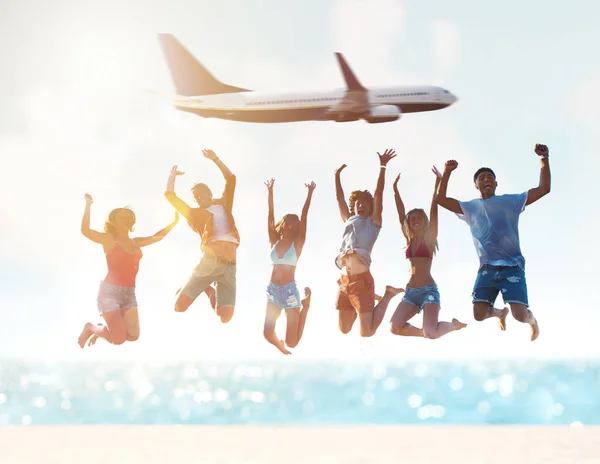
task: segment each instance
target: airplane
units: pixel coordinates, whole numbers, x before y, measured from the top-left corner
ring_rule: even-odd
[[[457,97],[445,89],[435,86],[401,86],[369,89],[362,85],[341,53],[335,53],[346,84],[346,89],[297,93],[276,93],[258,92],[222,83],[217,79],[171,34],[157,34],[178,95],[173,98],[173,106],[178,110],[204,117],[254,123],[278,123],[308,121],[323,121],[350,122],[362,119],[371,124],[396,121],[405,113],[432,111],[446,108],[457,101]]]

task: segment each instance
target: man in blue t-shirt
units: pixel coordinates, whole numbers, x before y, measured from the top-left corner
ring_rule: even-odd
[[[505,304],[509,304],[513,317],[523,323],[528,323],[531,327],[531,341],[535,340],[539,334],[539,327],[537,321],[529,309],[525,271],[525,261],[520,248],[518,228],[519,217],[526,207],[550,192],[551,181],[548,146],[536,144],[535,153],[541,157],[541,168],[539,185],[526,192],[515,194],[496,195],[496,176],[490,168],[485,167],[478,169],[474,176],[475,187],[479,190],[480,198],[465,202],[447,197],[447,187],[451,172],[457,168],[458,164],[455,160],[447,160],[437,195],[437,204],[455,213],[469,225],[480,264],[472,295],[474,318],[479,322],[491,317],[498,317],[501,330],[505,330],[508,308],[498,309],[493,306],[500,291]]]

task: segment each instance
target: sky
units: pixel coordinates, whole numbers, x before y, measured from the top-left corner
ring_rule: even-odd
[[[217,2],[184,0],[168,2],[64,0],[45,5],[29,0],[5,2],[0,20],[0,53],[5,71],[0,74],[0,155],[2,164],[0,250],[0,316],[0,358],[104,360],[117,359],[217,359],[280,358],[280,353],[261,338],[270,271],[265,179],[275,178],[275,214],[299,213],[306,195],[305,182],[317,182],[309,218],[307,242],[297,268],[297,285],[312,287],[313,301],[303,339],[289,359],[331,358],[350,361],[362,359],[599,357],[596,332],[600,319],[595,293],[599,254],[594,237],[599,224],[595,194],[590,194],[600,164],[593,136],[600,119],[600,61],[595,58],[600,37],[596,22],[600,7],[592,2],[505,2],[357,0],[289,2],[228,0]],[[345,163],[342,181],[347,195],[354,189],[374,189],[378,172],[377,152],[393,147],[399,155],[388,164],[382,230],[372,255],[376,292],[382,293],[385,285],[404,286],[409,276],[403,241],[393,201],[392,182],[399,171],[403,174],[399,186],[407,207],[429,208],[434,179],[429,168],[455,158],[460,164],[450,180],[449,195],[466,200],[477,196],[471,176],[479,166],[491,166],[497,174],[498,194],[522,192],[538,184],[539,163],[533,149],[536,142],[550,146],[553,192],[525,210],[520,221],[521,246],[526,259],[530,306],[540,323],[541,336],[531,344],[528,326],[509,318],[507,333],[500,332],[495,321],[474,322],[470,295],[479,264],[467,226],[448,211],[440,210],[440,250],[431,269],[441,291],[441,319],[459,318],[470,326],[436,341],[392,336],[387,324],[400,298],[393,299],[381,328],[372,339],[339,334],[334,304],[339,272],[334,263],[344,229],[335,202],[334,169]],[[92,227],[100,231],[111,208],[130,205],[139,218],[133,236],[150,236],[173,220],[173,210],[163,196],[169,171],[176,163],[186,174],[177,180],[176,191],[191,204],[190,186],[205,181],[218,195],[225,184],[217,168],[201,156],[202,148],[213,149],[238,178],[234,212],[240,232],[236,313],[231,323],[222,326],[202,295],[185,314],[173,312],[174,294],[200,259],[200,241],[183,220],[162,242],[145,248],[137,283],[142,336],[138,342],[115,347],[102,342],[82,351],[75,342],[84,322],[98,320],[95,295],[107,268],[101,247],[79,233],[85,193],[93,194]],[[156,34],[170,32],[222,82],[259,91],[331,90],[345,86],[333,53],[341,50],[364,86],[430,84],[448,88],[460,100],[443,111],[404,115],[399,121],[385,124],[314,122],[260,125],[202,118],[173,110],[168,98],[145,92],[151,89],[171,96],[174,88]]]

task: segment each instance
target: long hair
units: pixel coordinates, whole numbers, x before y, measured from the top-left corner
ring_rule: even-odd
[[[275,230],[277,234],[281,239],[282,237],[282,227],[285,220],[287,218],[291,216],[294,216],[298,218],[299,217],[295,214],[291,214],[291,213],[283,216],[275,225]]]
[[[134,225],[136,221],[136,216],[132,209],[128,207],[123,208],[116,208],[111,211],[104,225],[104,231],[110,235],[114,237],[116,236],[116,218],[118,214],[122,211],[126,211],[130,212],[133,216],[134,220]],[[131,231],[133,230],[133,226],[130,230]]]
[[[354,208],[355,204],[359,198],[363,198],[368,200],[371,204],[371,213],[373,213],[373,207],[374,199],[372,194],[367,190],[356,190],[351,192],[349,199],[349,206],[351,215],[354,214]]]
[[[419,208],[415,208],[406,213],[405,218],[403,225],[403,230],[405,235],[408,239],[408,246],[410,247],[417,237],[414,232],[410,227],[409,222],[409,218],[411,214],[422,214],[425,223],[423,229],[423,238],[428,234],[430,224],[428,217],[424,210]],[[439,248],[437,238],[433,245],[433,249],[432,254],[435,254]]]

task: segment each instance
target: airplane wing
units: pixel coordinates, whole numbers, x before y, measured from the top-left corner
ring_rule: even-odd
[[[358,119],[369,111],[369,106],[367,89],[362,85],[350,67],[341,53],[336,52],[336,56],[347,86],[346,94],[342,100],[328,109],[326,113],[329,116],[337,120],[349,120]]]

